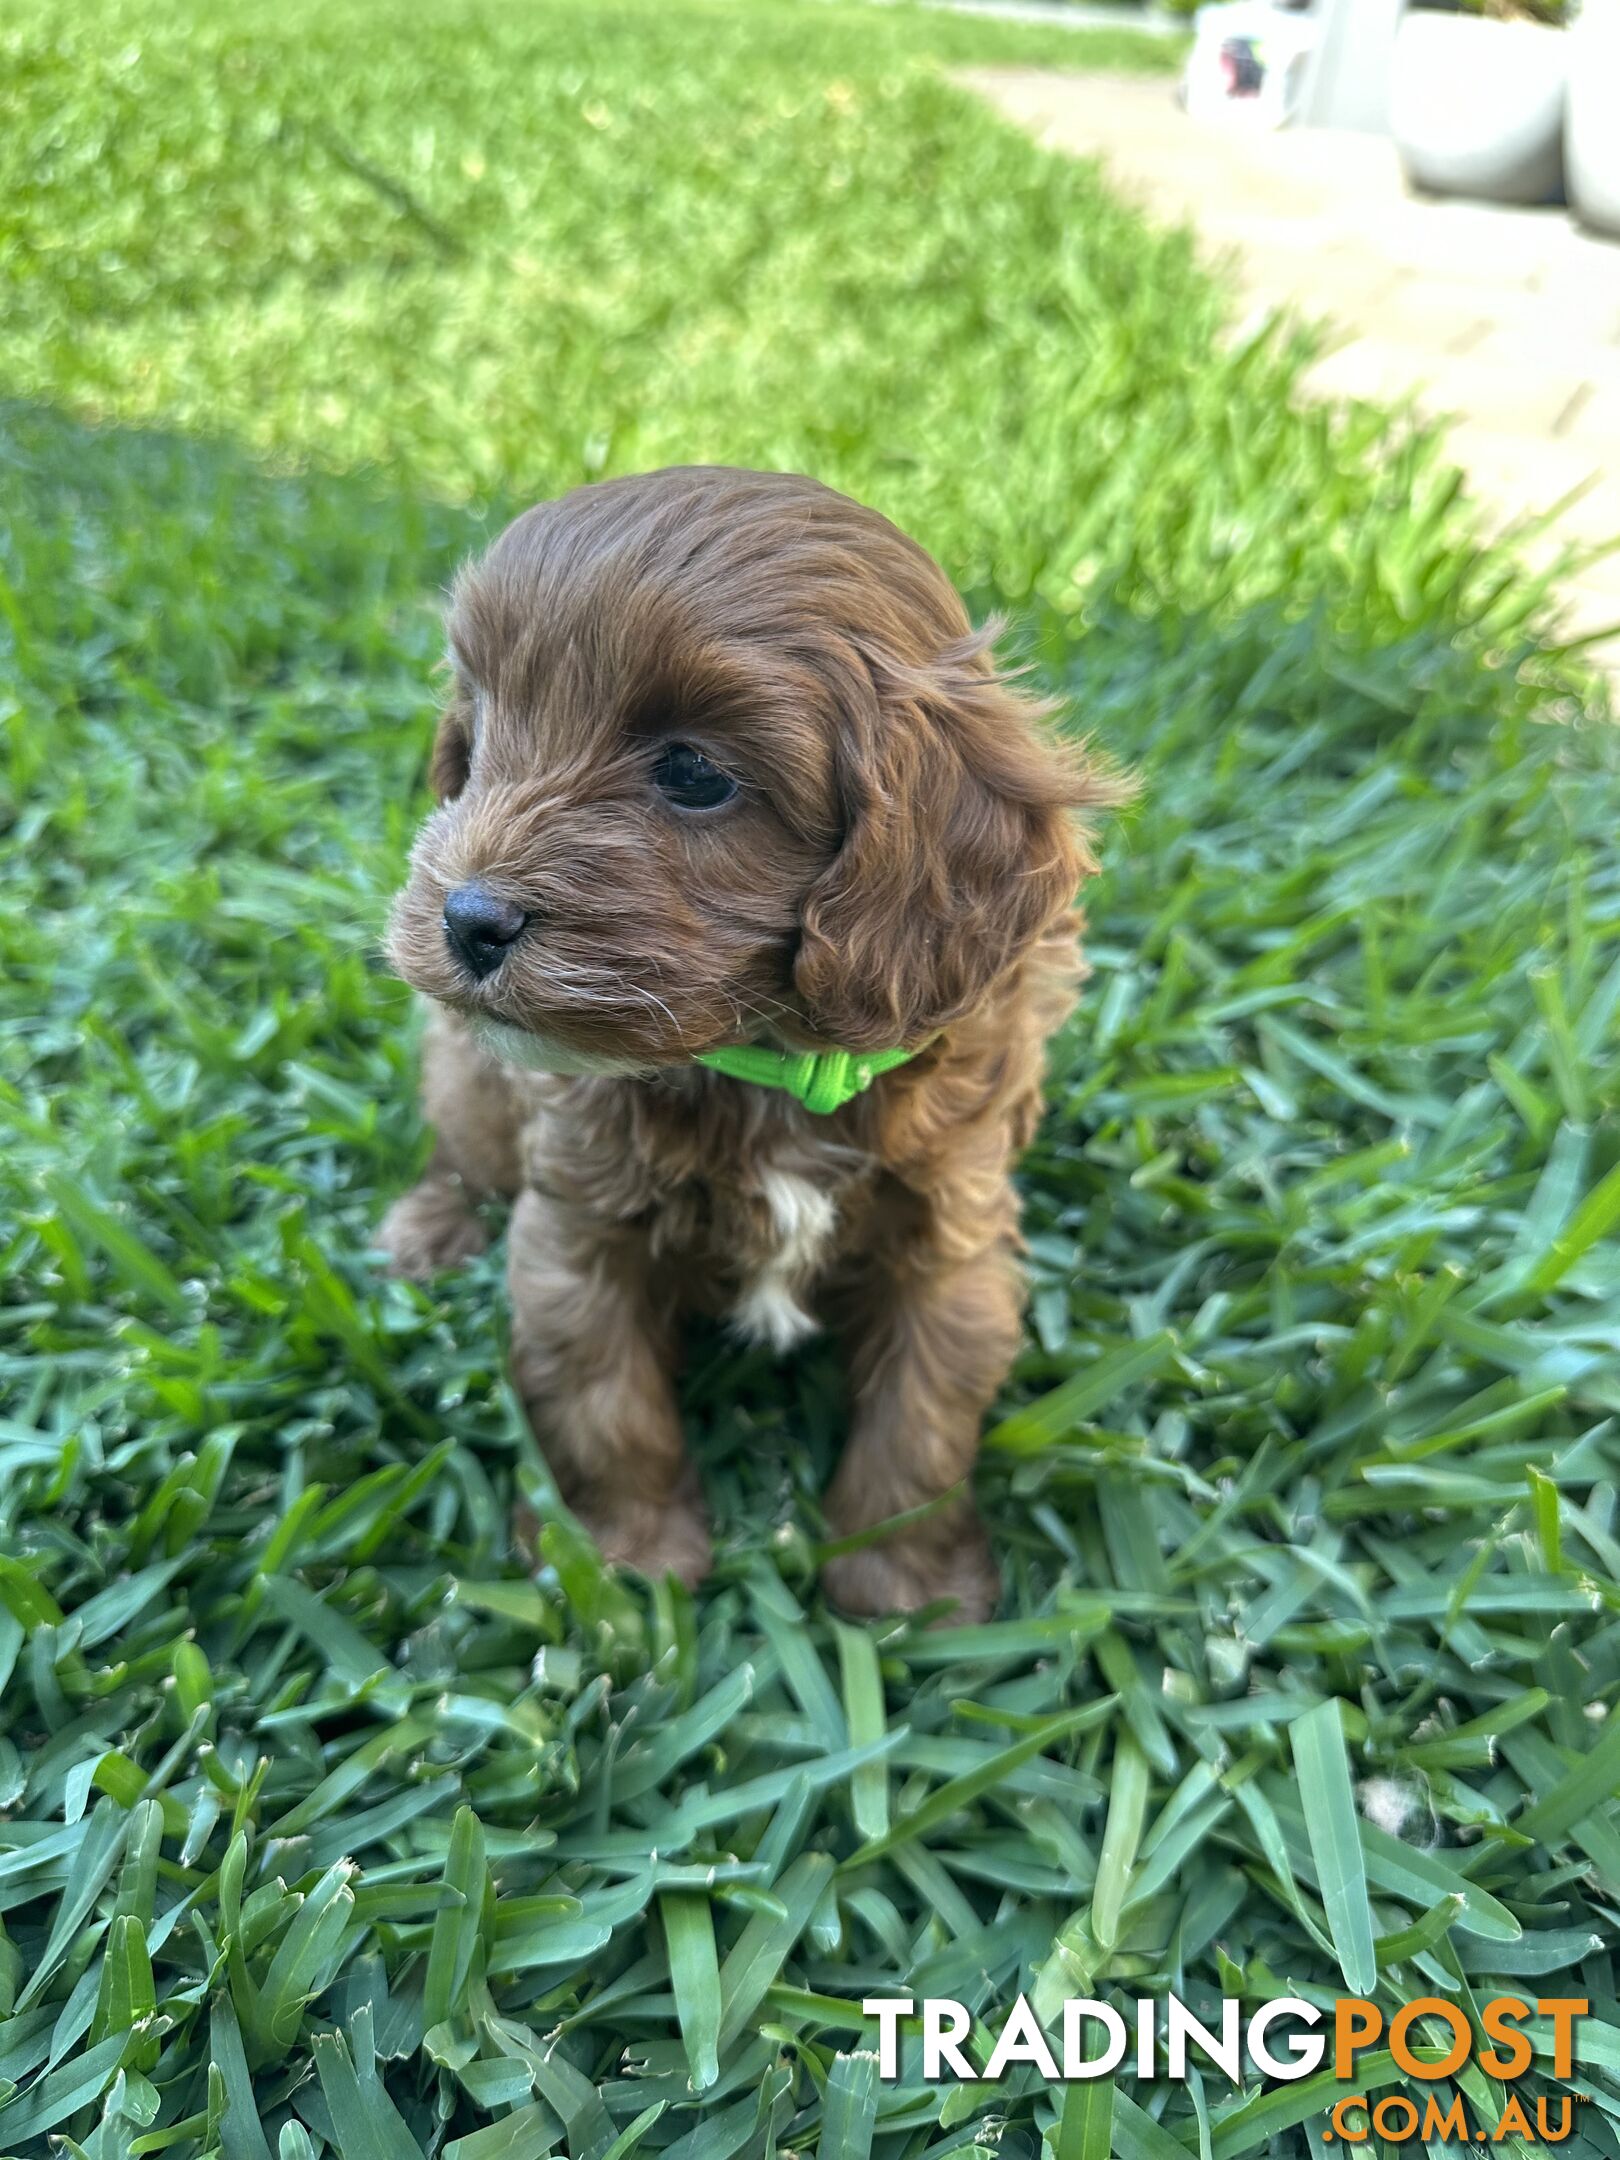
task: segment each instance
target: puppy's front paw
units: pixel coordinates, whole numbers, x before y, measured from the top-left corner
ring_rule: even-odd
[[[607,1559],[613,1564],[632,1568],[654,1582],[671,1572],[689,1587],[695,1587],[711,1570],[713,1556],[710,1529],[702,1509],[687,1502],[674,1500],[663,1508],[632,1502],[583,1517]]]
[[[1000,1581],[982,1525],[973,1516],[953,1525],[949,1539],[902,1533],[889,1540],[829,1560],[822,1569],[822,1584],[828,1599],[847,1612],[863,1616],[911,1612],[944,1600],[955,1600],[955,1609],[943,1618],[946,1625],[972,1624],[989,1618],[1000,1597]]]
[[[457,1178],[430,1176],[395,1202],[386,1215],[374,1239],[377,1249],[387,1254],[390,1274],[423,1282],[441,1270],[460,1264],[485,1249],[489,1235]]]
[[[601,1503],[576,1505],[574,1510],[611,1565],[631,1568],[653,1582],[671,1573],[693,1588],[709,1574],[713,1556],[709,1525],[700,1505],[677,1499],[662,1507],[633,1502],[611,1507]],[[514,1534],[520,1546],[532,1552],[537,1542],[539,1525],[531,1510],[521,1506],[514,1517]]]

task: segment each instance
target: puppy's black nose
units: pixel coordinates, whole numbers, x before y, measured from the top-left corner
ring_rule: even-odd
[[[478,882],[469,882],[448,893],[443,908],[443,925],[449,945],[474,976],[481,979],[496,970],[529,918],[517,904],[500,898]]]

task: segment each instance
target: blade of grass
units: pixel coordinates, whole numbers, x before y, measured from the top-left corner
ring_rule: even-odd
[[[702,2094],[719,2076],[718,2052],[722,2010],[720,1979],[711,1908],[708,1897],[695,1893],[664,1894],[658,1898],[668,1953],[670,1980],[694,2093]]]
[[[1143,1828],[1151,1775],[1148,1763],[1130,1732],[1121,1729],[1117,1734],[1110,1781],[1108,1809],[1091,1905],[1090,1929],[1095,1942],[1105,1953],[1114,1947]]]
[[[1338,1702],[1330,1698],[1292,1721],[1289,1731],[1303,1813],[1334,1948],[1347,1986],[1355,1996],[1369,1997],[1377,1980],[1373,1919],[1367,1893],[1366,1872]]]

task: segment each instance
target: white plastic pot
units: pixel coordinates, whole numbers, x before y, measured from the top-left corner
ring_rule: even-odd
[[[1569,78],[1564,144],[1569,200],[1581,222],[1597,231],[1620,235],[1620,9],[1615,0],[1590,0],[1565,34],[1569,42]]]
[[[1431,192],[1507,203],[1536,203],[1560,199],[1563,180],[1563,142],[1569,31],[1537,24],[1415,10],[1404,17],[1395,41],[1390,91],[1390,125],[1409,183]]]

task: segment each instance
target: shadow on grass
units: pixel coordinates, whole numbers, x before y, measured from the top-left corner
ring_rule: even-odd
[[[274,1280],[278,1341],[316,1252],[375,1318],[307,1317],[304,1382],[326,1362],[312,1347],[363,1327],[372,1354],[324,1370],[357,1446],[392,1433],[398,1400],[442,1397],[431,1361],[401,1373],[388,1345],[429,1333],[450,1364],[489,1383],[491,1281],[440,1288],[430,1322],[359,1267],[380,1205],[420,1158],[406,994],[372,966],[376,931],[420,804],[440,642],[437,597],[456,561],[505,518],[399,496],[371,477],[270,470],[230,447],[158,432],[96,429],[33,405],[0,415],[8,520],[2,543],[11,846],[5,851],[6,1057],[20,1086],[53,1091],[49,1132],[23,1136],[14,1161],[27,1180],[55,1168],[121,1205],[166,1276],[226,1287],[242,1267]],[[1613,809],[1611,740],[1591,727],[1549,737],[1543,692],[1464,648],[1443,616],[1373,647],[1357,640],[1328,598],[1291,618],[1273,607],[1225,621],[1144,616],[1101,584],[1081,621],[1025,611],[1013,635],[1106,749],[1144,771],[1143,806],[1104,838],[1107,869],[1091,903],[1096,982],[1053,1062],[1056,1114],[1026,1167],[1038,1298],[1026,1383],[1058,1377],[1111,1338],[1224,1301],[1274,1307],[1279,1261],[1322,1233],[1294,1217],[1286,1193],[1341,1152],[1443,1127],[1494,1058],[1509,1060],[1539,1108],[1511,1156],[1527,1168],[1563,1109],[1595,1108],[1524,1032],[1543,1023],[1575,902]],[[709,1463],[741,1524],[781,1520],[794,1484],[764,1458],[807,1459],[800,1492],[824,1477],[844,1413],[834,1360],[816,1351],[782,1374],[714,1334],[697,1345],[688,1396]],[[63,1254],[61,1231],[30,1255],[52,1302],[142,1303],[142,1280],[107,1249]]]

